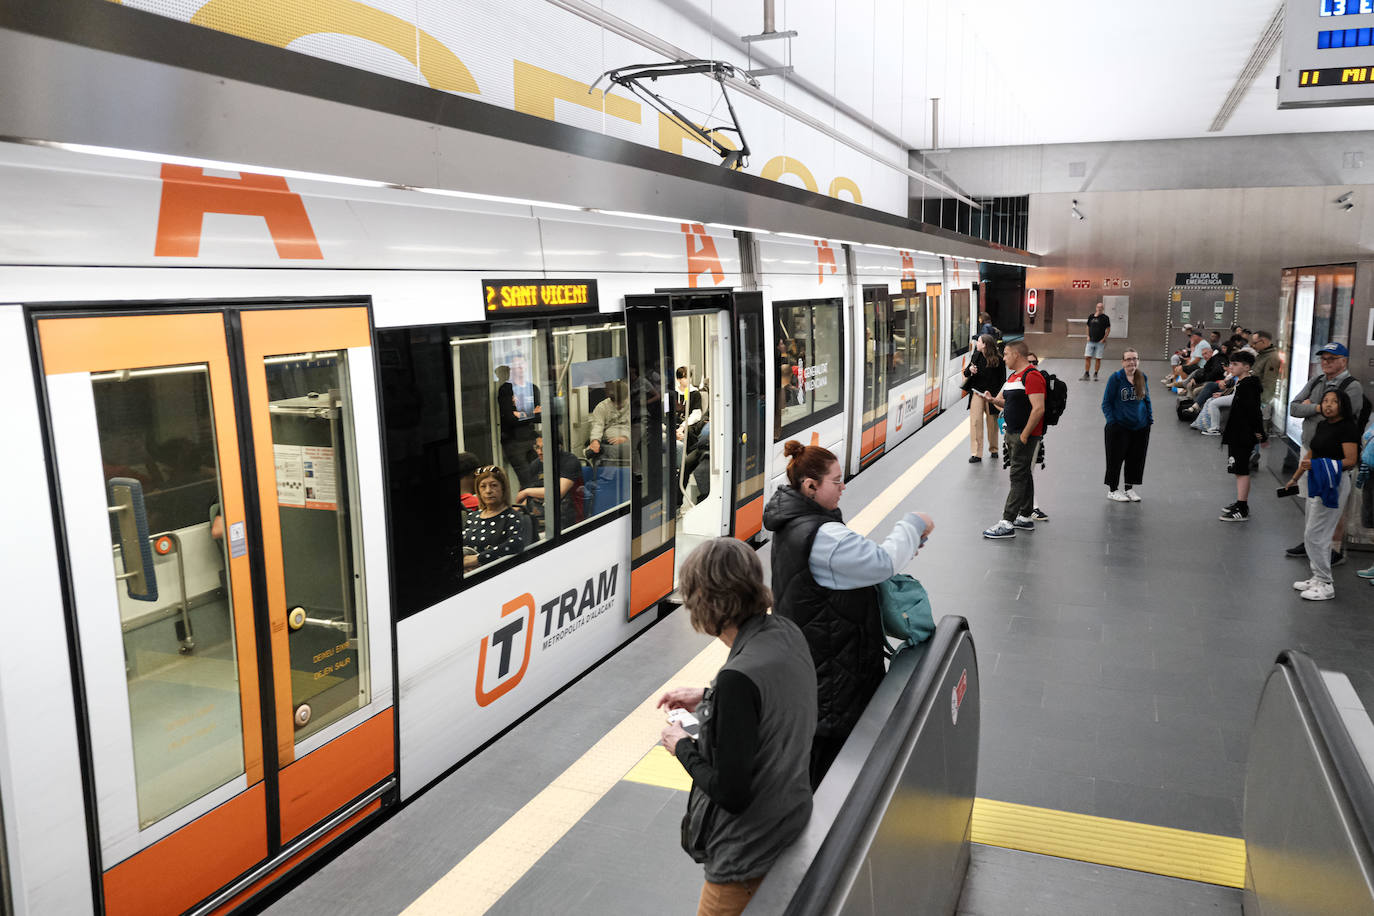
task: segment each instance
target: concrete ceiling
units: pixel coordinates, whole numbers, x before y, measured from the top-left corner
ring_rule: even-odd
[[[1281,50],[1277,45],[1221,132],[1208,130],[1275,11],[1274,3],[1240,0],[1152,0],[1148,3],[1088,2],[1081,0],[981,0],[962,8],[969,27],[996,58],[1015,59],[1015,91],[1030,120],[1027,141],[1047,143],[1361,130],[1374,129],[1374,106],[1278,111],[1275,81],[1279,71]]]

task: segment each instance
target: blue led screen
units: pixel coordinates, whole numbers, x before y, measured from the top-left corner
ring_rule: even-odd
[[[1330,49],[1360,47],[1367,47],[1374,43],[1374,28],[1368,28],[1319,31],[1317,37],[1317,49]]]
[[[1320,0],[1320,15],[1324,17],[1367,14],[1374,13],[1374,0]],[[1340,47],[1337,45],[1330,45],[1330,47]],[[1328,45],[1321,45],[1322,48]]]

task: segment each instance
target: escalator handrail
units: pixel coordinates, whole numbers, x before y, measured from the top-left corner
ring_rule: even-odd
[[[1339,785],[1344,791],[1362,841],[1366,859],[1374,863],[1374,783],[1321,674],[1319,668],[1309,656],[1299,650],[1289,649],[1280,653],[1275,663],[1289,669],[1293,675],[1297,702],[1314,726],[1314,730]]]
[[[936,700],[940,674],[947,666],[963,635],[969,632],[967,619],[949,614],[941,619],[935,632],[924,646],[924,654],[894,706],[884,730],[875,743],[820,847],[784,911],[784,916],[815,916],[826,910],[842,876],[848,872],[858,846],[873,818],[874,809],[880,804],[895,761],[914,728],[923,721]]]

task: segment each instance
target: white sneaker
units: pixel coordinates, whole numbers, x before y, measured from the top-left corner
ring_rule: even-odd
[[[1300,597],[1306,600],[1320,601],[1321,600],[1330,600],[1334,598],[1334,587],[1332,583],[1320,582],[1315,582],[1310,588],[1301,592]]]
[[[1135,489],[1128,489],[1124,491],[1128,499],[1132,502],[1139,502],[1143,500]]]
[[[1305,591],[1320,583],[1314,576],[1305,580],[1296,581],[1292,584],[1294,589],[1300,591]]]
[[[1217,428],[1207,428],[1200,431],[1203,436],[1213,437],[1222,435],[1222,430]]]
[[[1015,536],[1015,528],[1012,524],[1004,519],[998,521],[997,524],[988,529],[984,530],[983,536],[988,539],[994,539],[1011,538]]]
[[[1127,502],[1131,501],[1129,496],[1124,492],[1120,490],[1109,490],[1107,497],[1110,500],[1120,502]]]

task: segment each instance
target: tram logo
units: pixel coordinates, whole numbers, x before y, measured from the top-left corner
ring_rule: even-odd
[[[613,603],[617,592],[619,564],[587,577],[581,587],[569,588],[538,604],[531,593],[523,594],[503,604],[500,623],[493,633],[481,639],[475,692],[478,705],[486,707],[510,691],[522,680],[530,664],[537,628],[540,632],[541,650],[549,650],[606,612]]]
[[[521,681],[529,666],[535,622],[535,603],[532,594],[525,593],[507,602],[502,609],[502,623],[494,633],[482,638],[478,663],[476,690],[476,699],[479,706],[489,705],[511,690]],[[499,655],[492,687],[487,689],[488,658],[493,645],[497,646]],[[511,674],[512,655],[523,633],[523,651],[518,670]]]

